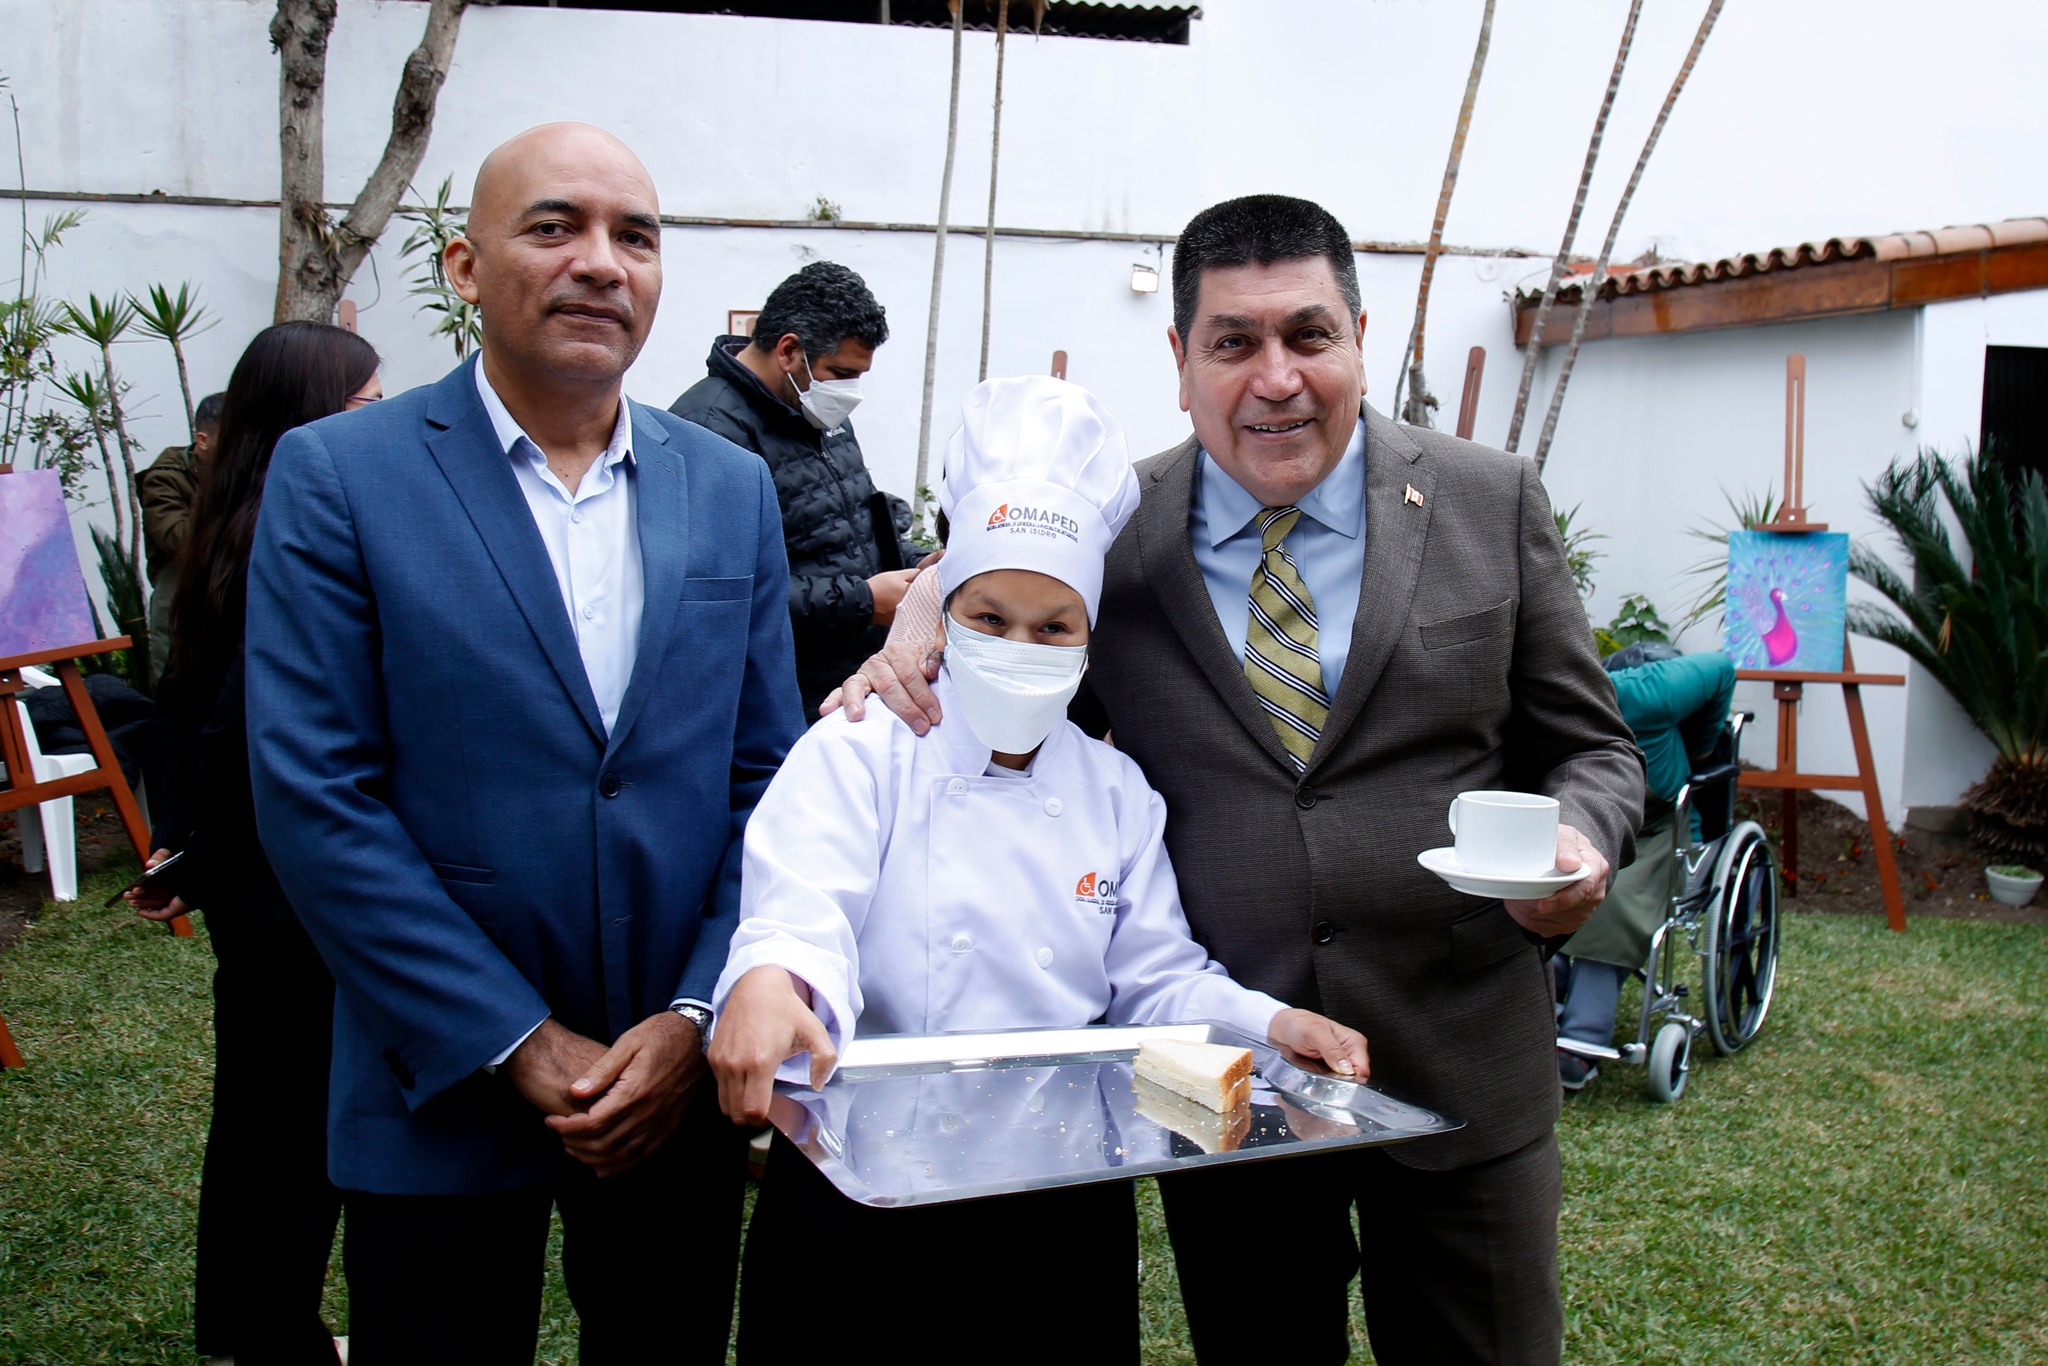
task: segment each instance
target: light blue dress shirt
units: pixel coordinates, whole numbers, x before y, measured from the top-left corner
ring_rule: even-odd
[[[614,430],[605,453],[587,470],[573,494],[549,468],[546,455],[518,424],[489,383],[480,362],[475,366],[476,383],[499,443],[506,452],[548,554],[606,732],[613,728],[634,668],[644,605],[644,569],[635,511],[629,402],[622,393]]]
[[[1362,414],[1349,444],[1332,472],[1298,503],[1304,513],[1284,541],[1312,597],[1318,620],[1318,643],[1325,692],[1335,696],[1346,661],[1359,602],[1365,550],[1365,426]],[[1235,656],[1243,658],[1248,627],[1250,583],[1262,555],[1261,538],[1253,519],[1263,509],[1259,501],[1226,473],[1204,449],[1193,492],[1190,519],[1190,543],[1213,606]]]

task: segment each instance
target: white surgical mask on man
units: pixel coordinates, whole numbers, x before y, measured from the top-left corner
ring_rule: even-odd
[[[807,379],[811,380],[810,387],[796,391],[799,405],[807,420],[819,431],[831,431],[844,424],[863,399],[859,377],[821,382],[812,375],[806,354],[804,358]],[[794,376],[792,371],[790,377],[794,388]]]
[[[948,618],[944,659],[956,694],[957,711],[980,742],[999,754],[1027,754],[1035,750],[1066,715],[1067,706],[1078,690],[1087,663],[1087,646],[1057,646],[1013,641],[979,632]]]

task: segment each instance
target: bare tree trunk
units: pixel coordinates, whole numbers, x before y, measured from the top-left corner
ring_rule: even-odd
[[[134,459],[134,445],[128,434],[119,395],[119,383],[112,361],[111,346],[99,346],[104,380],[107,386],[107,408],[124,476],[122,491],[128,511],[125,528],[127,555],[138,583],[148,583],[144,568],[142,521],[136,482],[137,470]],[[123,538],[123,522],[117,505],[116,540]],[[111,465],[109,465],[109,483],[113,482]],[[106,446],[102,439],[103,458]]]
[[[1411,425],[1430,426],[1429,410],[1437,406],[1437,400],[1428,392],[1423,372],[1424,330],[1427,307],[1448,213],[1458,177],[1464,147],[1489,46],[1496,0],[1486,0],[1482,22],[1447,162],[1431,234],[1424,254],[1415,316],[1405,355],[1408,359],[1405,378],[1410,387],[1406,410],[1402,410],[1402,379],[1397,379],[1394,411]]]
[[[948,224],[948,209],[956,149],[964,8],[964,0],[949,0],[952,14],[952,71],[946,148],[935,238],[931,299],[929,312],[919,434],[914,477],[912,505],[914,519],[923,516],[929,468],[929,451],[943,270]]]
[[[993,257],[1002,103],[1002,90],[1009,0],[998,0],[995,77],[988,212],[985,239],[983,315],[978,380],[987,379],[991,323]]]
[[[1632,0],[1605,95],[1598,109],[1576,194],[1561,241],[1536,312],[1529,346],[1525,349],[1522,370],[1504,450],[1516,452],[1542,348],[1539,341],[1548,313],[1555,300],[1574,241],[1604,135],[1604,129],[1612,109],[1624,71],[1643,0]]]
[[[1627,210],[1655,146],[1723,6],[1724,0],[1710,0],[1694,39],[1645,142],[1613,216],[1590,279],[1583,286],[1573,328],[1534,455],[1539,475],[1544,467],[1565,394],[1592,306],[1606,278],[1606,269]],[[1539,341],[1532,337],[1532,349]]]
[[[174,338],[170,343],[175,359],[180,389],[188,422],[188,441],[197,441],[196,410],[193,402],[186,359],[181,342]]]
[[[109,449],[105,422],[97,409],[88,409],[88,422],[102,457],[102,466],[108,486],[109,500],[114,522],[113,534],[117,543],[127,539],[126,505],[120,493],[115,457]]]
[[[332,222],[324,202],[324,88],[327,48],[336,17],[337,0],[279,0],[269,33],[280,58],[280,149],[281,153],[280,270],[274,320],[329,321],[344,288],[382,231],[419,166],[431,135],[435,104],[450,65],[463,13],[474,0],[431,0],[422,41],[406,61],[394,101],[390,134],[379,162],[340,223]]]

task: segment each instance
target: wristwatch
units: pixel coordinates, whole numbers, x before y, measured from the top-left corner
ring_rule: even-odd
[[[700,1044],[708,1042],[714,1017],[711,1011],[703,1005],[685,1001],[676,1001],[669,1006],[670,1010],[688,1020],[696,1026],[700,1037]]]

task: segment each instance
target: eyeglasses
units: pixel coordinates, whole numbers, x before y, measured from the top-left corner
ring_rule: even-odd
[[[345,400],[345,410],[353,410],[371,403],[382,401],[383,395],[366,396],[358,394],[352,395]]]

